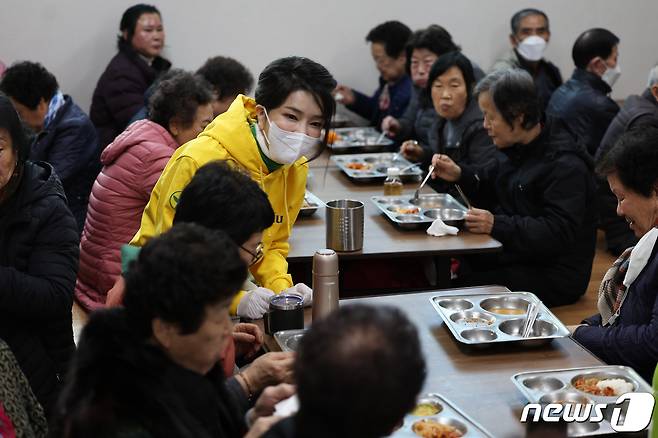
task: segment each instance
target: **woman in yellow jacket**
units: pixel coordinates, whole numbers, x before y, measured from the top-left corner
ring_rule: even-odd
[[[178,198],[199,167],[212,160],[225,160],[248,172],[267,194],[275,214],[275,223],[263,233],[261,242],[257,235],[240,248],[253,256],[250,272],[261,287],[239,293],[231,307],[232,313],[252,319],[259,318],[267,310],[269,297],[274,293],[293,289],[311,298],[311,290],[303,284],[294,286],[288,271],[287,259],[290,232],[303,202],[309,159],[315,158],[326,145],[329,124],[335,110],[335,103],[331,94],[337,83],[323,66],[306,58],[288,57],[271,62],[260,74],[254,99],[239,94],[226,113],[218,116],[198,137],[179,148],[171,158],[153,190],[142,217],[140,228],[130,244],[141,247],[152,237],[162,233],[171,227]],[[222,212],[207,212],[214,215]]]

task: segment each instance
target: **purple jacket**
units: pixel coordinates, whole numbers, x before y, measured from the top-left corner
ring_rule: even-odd
[[[132,117],[144,104],[144,93],[156,78],[160,74],[168,70],[172,66],[169,61],[160,57],[156,57],[150,66],[130,45],[124,42],[119,42],[119,51],[112,59],[104,72],[100,77],[93,95],[90,111],[90,117],[98,132],[101,148],[103,148],[114,140],[127,126]]]

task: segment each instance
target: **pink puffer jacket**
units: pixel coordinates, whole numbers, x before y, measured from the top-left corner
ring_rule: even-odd
[[[101,156],[101,161],[104,166],[94,183],[89,200],[88,210],[80,245],[80,263],[75,291],[75,295],[79,303],[89,311],[104,306],[107,291],[111,288],[121,272],[120,249],[123,244],[127,244],[139,228],[142,214],[154,186],[172,154],[179,146],[169,132],[159,124],[146,120],[141,120],[132,124],[111,143],[106,147]]]

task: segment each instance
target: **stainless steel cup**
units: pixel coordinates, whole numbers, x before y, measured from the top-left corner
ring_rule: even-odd
[[[356,251],[361,250],[363,246],[364,214],[364,203],[354,200],[333,200],[326,203],[326,246],[337,251]]]

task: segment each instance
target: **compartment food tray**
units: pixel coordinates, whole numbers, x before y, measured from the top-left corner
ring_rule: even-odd
[[[452,427],[461,433],[461,437],[468,438],[472,438],[491,437],[492,436],[481,426],[457,407],[440,394],[434,393],[429,393],[418,398],[416,406],[420,405],[433,406],[440,411],[429,415],[414,415],[413,411],[405,416],[402,426],[393,433],[390,437],[400,438],[407,437],[409,438],[423,436],[414,432],[414,425],[419,422],[435,421],[443,425]]]
[[[653,393],[651,386],[640,377],[632,368],[624,366],[597,366],[595,367],[583,367],[525,372],[518,373],[511,377],[514,384],[530,403],[548,404],[563,401],[574,403],[606,403],[609,407],[604,410],[604,420],[599,422],[569,423],[568,428],[568,435],[576,437],[615,433],[610,423],[615,401],[622,393],[608,396],[595,394],[579,389],[575,386],[577,380],[581,378],[612,379],[621,379],[633,385],[633,392],[644,392]],[[622,405],[622,418],[628,405]],[[530,415],[534,414],[533,410]]]
[[[400,176],[401,181],[419,181],[423,173],[419,166],[408,167],[413,164],[398,154],[390,153],[370,153],[368,154],[359,154],[336,156],[331,156],[331,160],[351,179],[356,182],[364,182],[383,181],[387,175],[387,169],[390,167],[397,167],[401,170],[405,169]]]
[[[475,294],[451,293],[434,296],[430,298],[430,302],[457,340],[465,344],[484,346],[503,343],[517,343],[524,346],[536,346],[548,343],[557,338],[569,337],[570,333],[567,328],[541,301],[537,296],[529,292],[511,292],[507,293],[489,294],[485,293]],[[539,312],[529,337],[525,338],[521,337],[520,333],[525,322],[527,309],[530,303],[534,303],[539,307]]]
[[[468,209],[461,204],[453,197],[449,194],[443,193],[437,193],[435,194],[425,194],[420,196],[417,200],[413,199],[413,195],[399,196],[377,196],[371,197],[372,202],[386,215],[388,219],[401,228],[413,229],[422,228],[426,228],[436,219],[440,217],[446,225],[461,226],[463,223]]]

